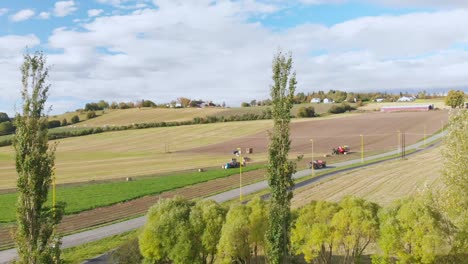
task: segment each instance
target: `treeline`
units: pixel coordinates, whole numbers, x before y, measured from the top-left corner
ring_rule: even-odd
[[[364,252],[371,245],[378,245],[380,253],[372,256],[372,263],[457,263],[456,255],[448,254],[456,242],[454,229],[446,229],[450,225],[428,197],[420,196],[396,201],[390,206],[383,208],[376,204],[360,198],[347,196],[338,203],[322,201],[315,201],[293,212],[290,246],[291,261],[299,261],[303,258],[307,263],[361,263]],[[246,204],[235,204],[227,208],[213,201],[202,200],[195,202],[176,197],[158,202],[148,211],[148,220],[141,233],[138,240],[132,241],[133,246],[126,245],[118,249],[115,254],[117,263],[124,263],[129,259],[144,260],[148,263],[221,263],[265,263],[266,242],[265,235],[268,224],[268,202],[255,198]]]
[[[247,121],[269,119],[271,119],[271,109],[262,110],[262,113],[257,114],[253,113],[246,113],[241,115],[219,116],[196,117],[191,120],[184,121],[164,122],[141,123],[118,126],[106,126],[102,127],[73,129],[74,130],[65,129],[62,131],[56,129],[49,131],[49,139],[52,140],[71,137],[76,137],[112,131],[120,131],[132,129],[138,129],[179,126],[199,124],[204,124],[224,122]],[[12,145],[12,141],[10,138],[6,138],[0,141],[0,146]],[[58,125],[60,121],[49,121],[49,124]]]
[[[176,108],[195,107],[193,108],[202,107],[225,107],[225,103],[220,104],[216,104],[209,100],[203,100],[199,99],[197,100],[184,97],[180,97],[175,100],[170,101],[172,102],[158,104],[150,100],[141,99],[135,102],[114,102],[116,101],[110,103],[103,100],[96,102],[86,103],[84,109],[77,109],[76,112],[83,111],[96,111],[110,109],[126,109],[146,107],[159,108]]]
[[[336,103],[348,102],[359,103],[374,101],[377,99],[383,99],[384,102],[396,102],[400,97],[405,96],[416,96],[417,98],[424,99],[438,98],[443,96],[433,94],[431,95],[425,91],[422,91],[415,94],[411,94],[407,92],[401,92],[397,94],[384,92],[371,92],[367,93],[363,92],[349,92],[337,90],[329,90],[328,92],[322,91],[317,91],[306,93],[301,92],[296,94],[294,97],[294,104],[310,103],[313,98],[317,98],[322,101],[326,98]],[[252,100],[249,102],[242,102],[240,106],[244,107],[270,105],[272,104],[271,98],[264,100]]]

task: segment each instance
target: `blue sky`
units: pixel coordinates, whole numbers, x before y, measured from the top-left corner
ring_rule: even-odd
[[[271,59],[279,48],[292,52],[299,81],[298,92],[318,90],[339,89],[350,91],[386,91],[467,89],[468,83],[468,32],[465,26],[468,22],[468,2],[463,0],[306,0],[192,0],[68,0],[64,1],[42,0],[0,1],[0,71],[5,75],[0,80],[0,111],[12,114],[19,103],[20,78],[18,69],[26,46],[30,51],[42,50],[47,54],[50,73],[52,114],[81,108],[85,102],[103,99],[109,101],[131,101],[149,99],[158,102],[167,102],[182,96],[198,99],[206,99],[238,106],[240,102],[267,98],[269,93]]]

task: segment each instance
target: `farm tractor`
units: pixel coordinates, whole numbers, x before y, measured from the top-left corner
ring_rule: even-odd
[[[347,145],[343,146],[340,146],[336,148],[333,148],[332,153],[332,155],[336,155],[343,154],[345,155],[349,153],[350,149]]]
[[[321,169],[326,167],[326,161],[322,160],[314,160],[313,162],[309,162],[309,169],[312,169],[312,165],[314,169]]]
[[[239,168],[241,163],[239,161],[238,162],[236,158],[232,158],[231,161],[222,166],[223,169],[235,168]],[[246,161],[244,158],[242,164],[243,167],[246,166]]]

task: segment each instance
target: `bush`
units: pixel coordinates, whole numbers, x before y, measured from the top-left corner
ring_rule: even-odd
[[[136,263],[140,263],[143,259],[139,249],[138,239],[136,238],[129,241],[118,248],[112,253],[111,258],[113,263],[120,263],[124,264],[129,263],[127,264]]]
[[[6,122],[11,120],[10,119],[6,113],[0,112],[0,123]]]
[[[15,130],[14,126],[13,125],[10,121],[8,121],[0,123],[0,135],[4,135],[13,133]]]
[[[74,124],[79,122],[80,120],[78,115],[74,115],[71,119],[71,123]]]
[[[50,120],[52,121],[48,121],[48,127],[49,129],[59,127],[61,126],[61,122],[58,120]]]
[[[67,126],[68,124],[68,122],[66,118],[64,118],[61,123],[61,126]]]
[[[314,107],[310,106],[311,107],[301,107],[298,112],[298,117],[314,117],[315,115],[315,111]]]
[[[95,112],[93,111],[89,112],[88,112],[86,116],[87,116],[87,119],[91,119],[96,117],[97,116]]]
[[[340,105],[333,105],[328,111],[329,113],[336,114],[343,113],[348,111],[355,110],[352,106],[347,103],[343,103]]]

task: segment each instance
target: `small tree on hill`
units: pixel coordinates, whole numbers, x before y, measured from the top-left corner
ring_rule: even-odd
[[[450,90],[447,95],[445,99],[445,104],[452,107],[452,108],[461,107],[459,108],[463,107],[464,101],[464,92],[460,90],[454,91],[456,90]]]
[[[292,190],[294,184],[292,176],[296,168],[295,163],[288,160],[288,156],[291,142],[289,135],[290,112],[293,105],[296,85],[296,78],[295,73],[291,73],[292,65],[292,58],[290,54],[287,58],[281,51],[275,57],[273,61],[273,84],[271,88],[272,106],[272,115],[274,123],[273,130],[270,135],[270,144],[268,154],[268,161],[267,172],[271,195],[269,206],[269,223],[266,237],[268,242],[267,251],[267,256],[270,263],[276,264],[289,262],[290,248],[290,224],[291,220],[290,203],[293,195]]]
[[[47,117],[44,112],[44,106],[48,96],[49,86],[45,84],[48,76],[48,70],[45,66],[45,58],[41,53],[37,53],[33,56],[25,55],[23,64],[21,68],[23,88],[21,92],[23,104],[22,108],[23,112],[15,116],[16,132],[13,144],[16,154],[16,170],[18,174],[17,187],[19,195],[16,209],[17,215],[17,228],[15,237],[19,259],[18,262],[31,264],[40,263],[60,263],[60,242],[55,233],[55,227],[60,221],[63,214],[63,207],[57,208],[50,208],[45,206],[54,166],[55,154],[55,147],[49,147],[48,140],[48,126]]]
[[[11,120],[10,119],[6,113],[0,112],[0,123],[6,122]]]

